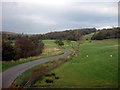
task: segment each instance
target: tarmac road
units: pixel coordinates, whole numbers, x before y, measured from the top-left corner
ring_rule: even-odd
[[[2,73],[2,87],[0,87],[1,88],[9,88],[9,87],[16,78],[21,74],[27,70],[39,64],[40,64],[50,61],[61,58],[70,54],[71,54],[71,51],[68,50],[64,50],[64,54],[55,56],[53,56],[46,58],[41,59],[29,62],[18,65],[8,69],[3,72]],[[0,74],[1,76],[1,72]]]

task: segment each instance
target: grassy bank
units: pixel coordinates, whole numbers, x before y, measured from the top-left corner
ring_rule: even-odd
[[[115,39],[111,40],[107,40],[97,41],[93,41],[91,42],[87,41],[80,45],[80,51],[79,56],[75,57],[70,61],[62,65],[58,68],[57,68],[50,72],[54,72],[60,78],[57,80],[53,79],[54,81],[54,83],[47,83],[45,82],[45,78],[38,80],[34,85],[38,87],[42,85],[44,86],[55,87],[81,87],[85,88],[90,87],[117,87],[118,79],[118,44],[117,40],[113,40]]]

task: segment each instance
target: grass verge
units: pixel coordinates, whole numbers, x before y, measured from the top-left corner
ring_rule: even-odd
[[[29,80],[29,84],[30,82],[33,83],[33,81],[36,81],[36,79],[40,79],[44,77],[45,75],[46,77],[46,73],[55,68],[59,66],[65,62],[69,60],[70,60],[70,56],[65,56],[64,58],[60,58],[60,59],[47,62],[43,64],[38,65],[28,70],[23,73],[18,77],[17,78],[13,83],[11,87],[13,88],[14,86],[14,88],[19,87],[23,87],[23,86],[27,87],[30,85],[27,83]],[[52,73],[53,76],[56,76],[54,75],[56,74]],[[58,79],[60,77],[54,77]],[[33,86],[35,86],[34,84]]]

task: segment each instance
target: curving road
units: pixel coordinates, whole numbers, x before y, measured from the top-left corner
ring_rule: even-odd
[[[71,51],[67,50],[64,50],[64,54],[56,56],[52,56],[50,57],[37,60],[33,61],[18,65],[6,70],[7,71],[2,72],[2,88],[8,88],[12,83],[20,74],[29,69],[39,64],[40,64],[50,61],[61,58],[70,54],[71,54]]]

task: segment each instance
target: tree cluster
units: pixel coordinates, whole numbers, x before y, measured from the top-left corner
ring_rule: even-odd
[[[59,46],[63,46],[64,45],[64,41],[63,43],[62,39],[58,39],[60,40],[56,40],[55,43]]]
[[[30,39],[26,37],[22,37],[17,39],[16,38],[15,42],[12,43],[11,41],[7,40],[3,40],[2,47],[2,60],[7,61],[12,60],[16,60],[20,58],[26,58],[31,56],[35,56],[41,54],[44,47],[44,45],[42,41],[34,40]]]
[[[15,49],[12,45],[12,42],[11,41],[7,41],[3,40],[2,43],[2,60],[6,61],[11,60],[15,60],[15,58],[16,54]]]
[[[42,37],[45,37],[42,39],[59,39],[68,40],[75,41],[79,40],[79,38],[83,35],[84,35],[95,32],[97,30],[94,28],[88,28],[86,29],[76,29],[63,31],[57,32],[52,32],[44,34]]]
[[[100,40],[107,39],[116,38],[120,38],[120,28],[118,26],[117,28],[105,29],[99,30],[98,32],[94,33],[94,34],[91,39],[94,40]]]

